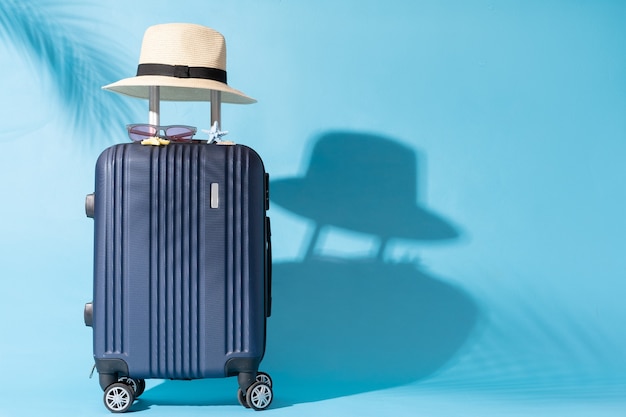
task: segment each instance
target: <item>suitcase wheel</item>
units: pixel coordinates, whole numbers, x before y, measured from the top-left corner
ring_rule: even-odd
[[[273,399],[273,394],[272,387],[264,382],[256,381],[247,389],[246,395],[246,399],[247,405],[251,408],[255,410],[263,410],[269,407]]]
[[[255,380],[259,382],[263,383],[268,386],[271,390],[273,382],[269,374],[265,372],[258,371]],[[239,403],[246,408],[251,408],[251,406],[247,400],[247,395],[240,389],[238,389],[237,396]],[[258,410],[263,409],[263,408],[254,408]],[[266,407],[270,405],[268,403],[264,408],[268,408]],[[269,394],[273,396],[273,392]],[[272,399],[270,398],[269,403]]]
[[[145,389],[146,385],[144,379],[137,379],[125,376],[118,378],[118,382],[124,383],[128,385],[133,389],[135,398],[136,399],[141,395],[142,395]]]
[[[266,372],[258,371],[256,377],[256,381],[262,382],[272,387],[273,382],[269,374],[265,373]]]
[[[247,402],[246,397],[244,393],[241,389],[238,389],[237,393],[237,397],[239,404],[246,408],[250,408],[250,407]]]
[[[114,413],[122,413],[128,411],[135,399],[134,391],[132,387],[122,382],[117,382],[110,385],[105,389],[103,398],[105,406],[108,410]]]

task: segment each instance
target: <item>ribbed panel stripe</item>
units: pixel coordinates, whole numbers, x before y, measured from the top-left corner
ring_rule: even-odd
[[[249,350],[249,344],[248,330],[250,324],[248,320],[250,307],[247,301],[249,296],[249,254],[248,247],[249,243],[247,235],[249,215],[247,205],[249,157],[247,153],[242,154],[241,148],[230,147],[228,152],[236,154],[227,158],[227,166],[226,179],[228,190],[227,196],[226,233],[226,291],[227,322],[226,331],[226,344],[225,348],[227,353],[240,352],[245,352]]]
[[[125,178],[124,149],[115,149],[109,156],[113,186],[107,189],[108,193],[107,197],[111,203],[112,213],[105,213],[107,223],[106,250],[110,255],[106,261],[105,281],[106,307],[105,326],[106,330],[105,343],[105,352],[110,353],[119,353],[125,351],[125,330],[123,313],[125,299],[123,266],[124,262],[123,242],[124,238],[124,231],[122,227],[125,210],[123,190]]]
[[[202,294],[200,275],[201,248],[200,233],[201,215],[199,195],[203,195],[202,186],[196,179],[200,177],[199,146],[177,146],[166,152],[158,148],[153,148],[151,163],[152,178],[151,182],[150,225],[151,235],[150,268],[150,365],[152,375],[175,375],[182,379],[199,377],[201,368],[199,353],[202,349],[198,335],[202,335],[198,318],[203,307],[199,300]]]

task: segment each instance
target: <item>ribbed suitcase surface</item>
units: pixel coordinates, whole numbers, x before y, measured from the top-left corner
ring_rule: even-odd
[[[95,230],[94,308],[93,312],[94,352],[95,359],[122,359],[127,363],[131,376],[139,378],[189,379],[226,376],[226,363],[233,358],[249,358],[258,364],[264,354],[267,282],[266,226],[265,222],[266,180],[263,165],[257,154],[249,148],[238,145],[174,144],[163,147],[142,146],[132,143],[114,146],[104,151],[97,162],[94,212]]]

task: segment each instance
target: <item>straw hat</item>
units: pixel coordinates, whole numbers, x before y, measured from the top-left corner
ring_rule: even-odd
[[[160,86],[160,99],[172,101],[210,101],[210,90],[222,91],[221,101],[226,103],[247,104],[256,102],[256,100],[227,85],[226,74],[226,47],[224,37],[218,32],[210,28],[195,24],[173,23],[150,26],[144,34],[136,77],[125,78],[102,88],[129,96],[148,99],[150,86]]]

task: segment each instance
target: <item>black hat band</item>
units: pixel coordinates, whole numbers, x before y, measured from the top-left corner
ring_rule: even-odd
[[[138,64],[137,76],[151,75],[162,76],[168,76],[178,78],[195,78],[213,80],[227,84],[227,75],[226,71],[217,68],[201,67],[192,67],[181,65],[156,64],[148,63],[147,64]]]

